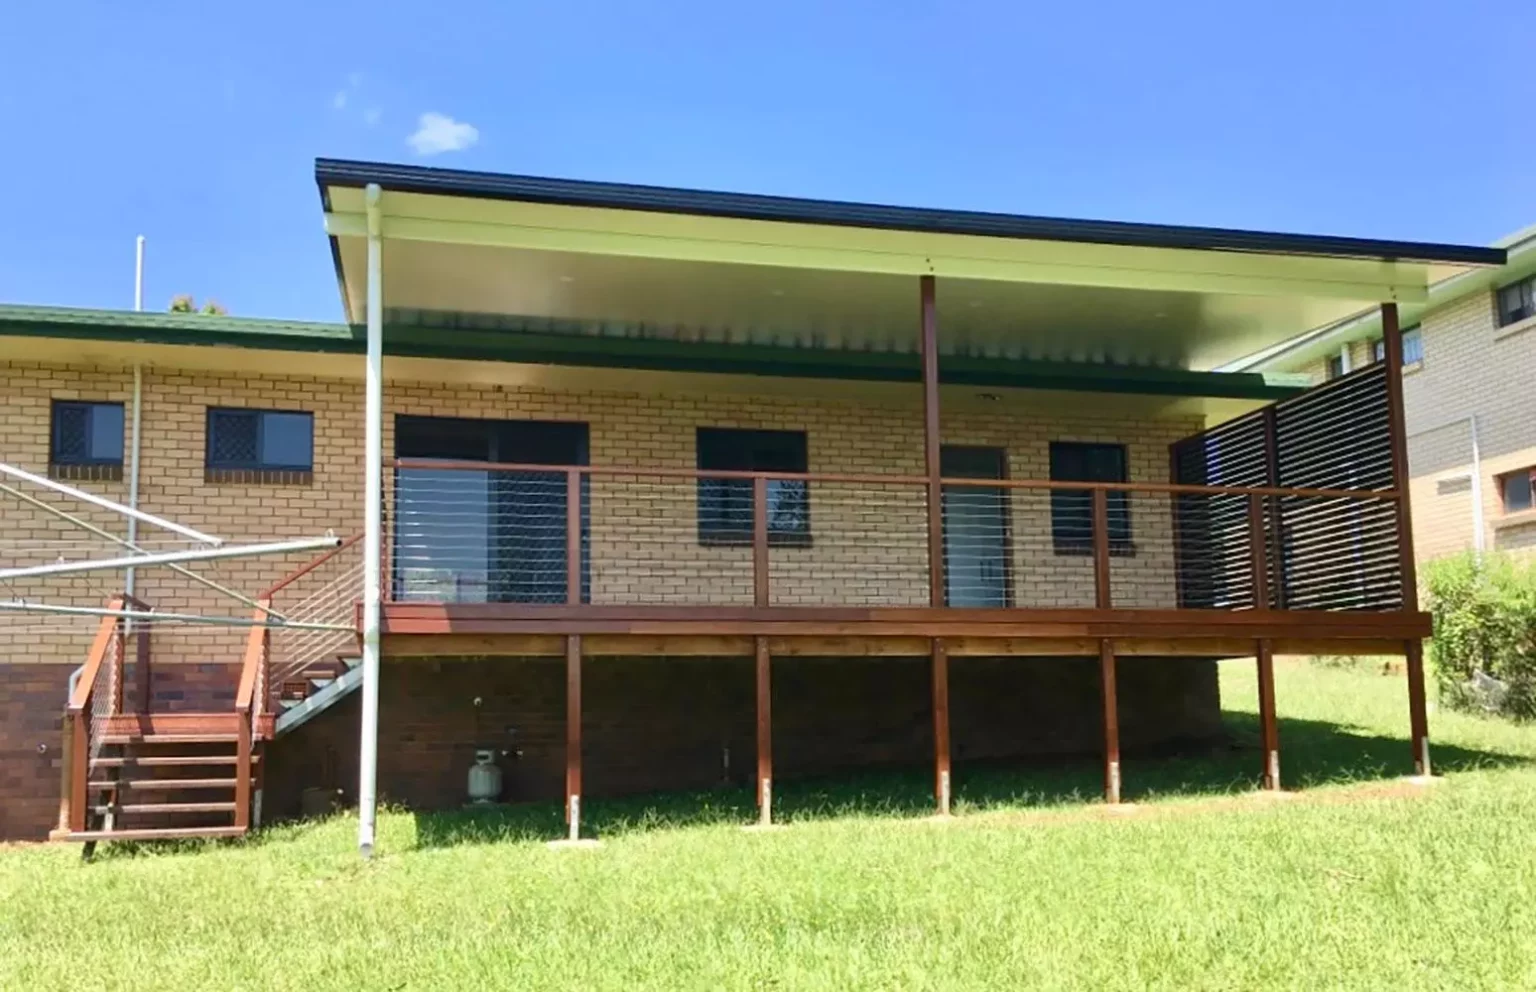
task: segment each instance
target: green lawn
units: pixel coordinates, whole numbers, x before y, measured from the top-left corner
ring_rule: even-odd
[[[959,817],[948,823],[925,822],[927,774],[893,775],[828,786],[781,785],[787,830],[744,834],[751,797],[728,793],[628,803],[591,801],[590,815],[605,844],[596,851],[549,851],[540,840],[560,832],[556,808],[482,817],[391,814],[381,820],[381,857],[365,865],[353,854],[351,820],[273,830],[255,843],[148,852],[105,851],[87,866],[73,847],[0,847],[0,989],[245,989],[981,989],[1533,989],[1536,978],[1536,729],[1436,712],[1431,717],[1442,784],[1409,789],[1394,780],[1409,766],[1403,677],[1296,662],[1278,667],[1284,775],[1301,796],[1281,802],[1248,793],[1258,766],[1252,664],[1228,665],[1222,684],[1237,747],[1195,759],[1128,761],[1124,775],[1136,812],[1109,816],[1094,804],[1096,766],[1058,770],[958,769]]]

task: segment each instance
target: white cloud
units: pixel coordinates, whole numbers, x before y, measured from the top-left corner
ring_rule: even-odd
[[[365,124],[371,127],[377,124],[381,116],[382,112],[380,108],[376,107],[372,107],[365,110],[362,116]]]
[[[346,90],[339,90],[334,95],[332,101],[333,109],[340,111],[346,108],[348,101],[349,95]]]
[[[479,134],[478,129],[468,123],[457,121],[447,115],[434,112],[420,114],[417,130],[407,137],[407,142],[417,154],[426,156],[469,148],[478,142]]]

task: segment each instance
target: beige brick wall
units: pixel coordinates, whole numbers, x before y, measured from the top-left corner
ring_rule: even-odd
[[[1474,532],[1470,483],[1465,480],[1471,469],[1471,436],[1466,417],[1477,415],[1486,547],[1529,554],[1536,550],[1536,519],[1505,515],[1496,479],[1504,473],[1536,464],[1536,322],[1498,329],[1492,292],[1472,294],[1428,313],[1422,321],[1424,359],[1420,366],[1405,374],[1404,389],[1409,445],[1416,552],[1420,558],[1431,558],[1472,546]]]
[[[145,370],[142,508],[232,540],[265,540],[358,532],[361,528],[361,383],[350,380]],[[692,468],[695,428],[701,426],[805,430],[811,472],[918,474],[924,469],[918,396],[899,403],[841,398],[831,386],[820,396],[566,391],[440,383],[390,382],[386,389],[385,451],[393,452],[395,414],[587,422],[592,464]],[[592,598],[597,603],[749,603],[752,599],[750,548],[699,546],[695,484],[689,479],[599,476],[591,496]],[[770,556],[774,604],[926,605],[926,530],[921,487],[819,483],[811,487],[811,547],[774,547]],[[1201,428],[1199,417],[1156,419],[1105,414],[1092,397],[1065,399],[1049,417],[982,409],[949,411],[943,418],[944,443],[1004,447],[1011,479],[1047,478],[1050,440],[1125,442],[1133,481],[1167,481],[1167,444]],[[310,411],[315,417],[315,473],[306,485],[211,484],[204,481],[205,414],[209,405]],[[0,435],[5,459],[39,470],[46,466],[51,399],[130,400],[129,371],[16,363],[0,366],[5,402]],[[1018,606],[1092,606],[1092,561],[1052,553],[1048,494],[1018,489],[1010,498],[1011,564]],[[1117,606],[1175,606],[1170,511],[1165,497],[1138,496],[1131,507],[1135,555],[1113,559],[1112,586]],[[79,545],[80,532],[1,493],[5,525],[0,547],[7,562],[37,562],[40,556],[112,553],[100,539]],[[95,624],[86,620],[48,621],[0,617],[0,661],[82,661]],[[245,637],[237,628],[169,628],[156,632],[155,659],[164,662],[237,660]],[[164,569],[141,570],[138,595],[160,609],[243,616],[248,610]],[[251,595],[312,556],[300,555],[199,565],[198,572]],[[10,595],[97,605],[120,579],[99,574],[9,590]],[[122,518],[60,497],[47,500],[120,534]],[[126,482],[80,484],[118,500],[126,498]],[[141,539],[161,549],[188,543],[148,528]]]

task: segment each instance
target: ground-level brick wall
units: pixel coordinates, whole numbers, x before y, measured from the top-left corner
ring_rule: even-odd
[[[419,808],[455,807],[465,801],[465,779],[477,747],[521,752],[503,760],[506,800],[558,799],[564,788],[564,661],[553,657],[392,661],[382,668],[379,755],[379,788],[383,799]],[[592,797],[748,783],[756,768],[753,663],[747,658],[605,658],[587,660],[583,670],[584,792]],[[775,778],[784,780],[868,766],[926,766],[933,755],[929,662],[923,658],[784,658],[773,661]],[[951,659],[952,750],[960,775],[967,760],[1095,753],[1102,743],[1096,658],[960,658]],[[1129,752],[1222,736],[1216,663],[1207,659],[1122,659],[1118,675],[1123,747]],[[359,703],[355,696],[268,747],[263,809],[274,818],[297,814],[305,787],[334,789],[348,802],[355,798]]]

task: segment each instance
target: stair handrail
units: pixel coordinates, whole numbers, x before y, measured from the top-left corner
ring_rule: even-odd
[[[114,642],[119,635],[122,619],[117,616],[104,616],[99,624],[85,662],[78,671],[79,677],[73,683],[65,711],[63,734],[63,748],[60,826],[74,832],[83,832],[86,828],[86,821],[90,767],[90,743],[91,721],[86,714],[92,705],[96,682]],[[106,609],[115,612],[122,610],[126,597],[119,595],[107,600]],[[122,675],[119,670],[117,683],[120,692]],[[122,651],[118,652],[117,664],[122,664]]]
[[[360,532],[345,539],[338,545],[280,579],[261,593],[258,598],[269,606],[277,593],[296,581],[328,562],[362,539],[364,533]]]
[[[237,755],[234,827],[249,829],[251,818],[252,771],[255,722],[264,707],[266,692],[266,671],[269,655],[270,629],[267,624],[271,600],[269,595],[258,598],[258,607],[254,610],[241,670],[241,676],[236,696],[236,711]]]

